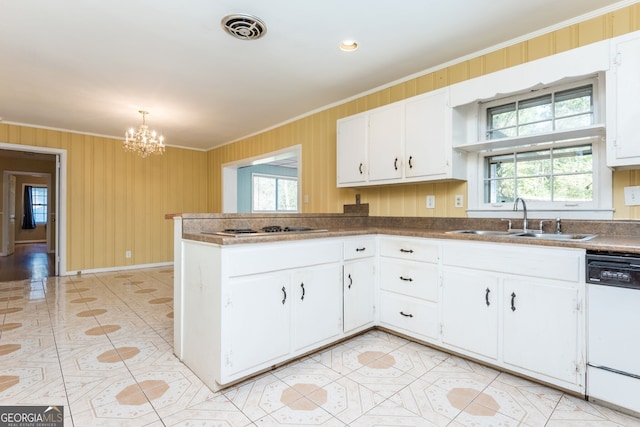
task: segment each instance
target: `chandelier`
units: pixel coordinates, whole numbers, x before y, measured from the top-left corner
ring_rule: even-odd
[[[150,131],[146,124],[145,117],[149,112],[142,110],[138,110],[142,115],[142,124],[137,131],[132,128],[125,133],[125,140],[123,144],[125,151],[133,152],[144,158],[151,154],[161,155],[165,152],[164,137],[157,135],[156,131]]]

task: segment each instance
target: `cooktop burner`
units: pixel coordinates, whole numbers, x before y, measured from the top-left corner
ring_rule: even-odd
[[[228,228],[221,231],[212,232],[204,231],[203,234],[213,234],[225,236],[233,236],[237,237],[244,236],[259,236],[268,234],[287,233],[323,232],[326,232],[326,229],[316,229],[308,227],[299,227],[287,226],[283,227],[278,225],[269,225],[271,226],[262,227],[260,231],[248,228]]]
[[[228,228],[230,229],[226,229],[223,231],[227,233],[242,234],[246,234],[257,233],[257,231],[252,229],[240,229]]]
[[[267,226],[262,228],[263,233],[264,232],[270,233],[285,232],[293,232],[312,231],[312,229],[308,227],[288,227],[290,226],[283,227],[276,225],[270,225],[272,226]]]

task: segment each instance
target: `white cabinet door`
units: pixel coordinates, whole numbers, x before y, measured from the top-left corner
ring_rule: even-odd
[[[607,74],[606,94],[607,102],[607,165],[611,167],[640,165],[640,122],[638,118],[640,114],[640,106],[638,102],[640,96],[640,37],[636,34],[618,39],[614,39],[612,49],[612,68]]]
[[[447,107],[448,92],[441,90],[428,93],[408,100],[405,105],[405,147],[404,154],[405,160],[404,165],[406,177],[426,177],[434,175],[447,175],[449,158],[447,153],[452,151],[451,143],[447,129],[450,123]]]
[[[502,310],[503,316],[504,351],[503,358],[505,363],[575,384],[578,378],[577,366],[579,366],[578,353],[579,316],[578,312],[580,304],[578,291],[571,283],[564,285],[560,282],[546,281],[542,279],[519,279],[507,278],[504,282]]]
[[[374,261],[369,259],[350,262],[344,265],[343,280],[344,304],[344,333],[360,327],[372,324],[375,319],[375,272]]]
[[[367,178],[367,133],[368,121],[367,116],[363,114],[357,115],[338,120],[337,125],[337,181],[338,187],[345,186],[349,184],[360,183],[365,182]]]
[[[267,366],[270,361],[288,355],[290,348],[290,312],[294,297],[289,286],[290,272],[279,272],[229,280],[228,300],[222,303],[225,307],[222,325],[212,325],[212,327],[220,327],[223,335],[223,371],[230,375],[261,366]]]
[[[292,327],[294,336],[294,351],[333,339],[342,333],[342,302],[341,265],[337,264],[325,265],[297,270],[292,273],[292,298],[294,298],[294,318]]]
[[[499,280],[497,276],[476,270],[454,269],[445,269],[443,273],[442,316],[442,339],[444,343],[484,356],[494,359],[498,359],[498,314],[499,310],[498,289]]]
[[[369,128],[368,132],[369,150],[369,181],[375,181],[393,179],[398,179],[402,177],[402,119],[402,103],[396,103],[373,110],[369,114]]]

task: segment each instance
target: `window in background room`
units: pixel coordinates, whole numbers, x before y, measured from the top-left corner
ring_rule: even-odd
[[[252,174],[252,212],[298,212],[297,202],[298,198],[298,182],[296,178],[274,175]]]
[[[48,196],[46,187],[37,187],[35,186],[32,188],[31,201],[33,209],[33,216],[35,220],[36,224],[47,224],[47,216]]]

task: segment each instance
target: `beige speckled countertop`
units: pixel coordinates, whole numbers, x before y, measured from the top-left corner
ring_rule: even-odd
[[[588,240],[545,240],[532,238],[446,233],[453,230],[485,230],[506,231],[506,223],[498,219],[399,217],[376,217],[363,213],[327,214],[244,214],[180,213],[166,215],[166,219],[182,218],[182,238],[222,245],[230,245],[287,241],[333,237],[342,237],[372,234],[376,234],[462,240],[579,248],[591,250],[627,252],[640,254],[640,220],[614,220],[610,221],[590,220],[562,220],[562,229],[563,233],[586,234],[596,234],[595,238]],[[232,237],[209,234],[229,228],[252,228],[257,230],[268,225],[293,226],[301,226],[327,230],[322,232],[304,233],[281,233],[253,235],[244,235],[240,237]],[[529,219],[529,224],[539,225],[541,219],[545,220],[544,231],[549,234],[555,232],[555,221],[544,218]],[[519,227],[519,220],[514,218],[513,227]]]

